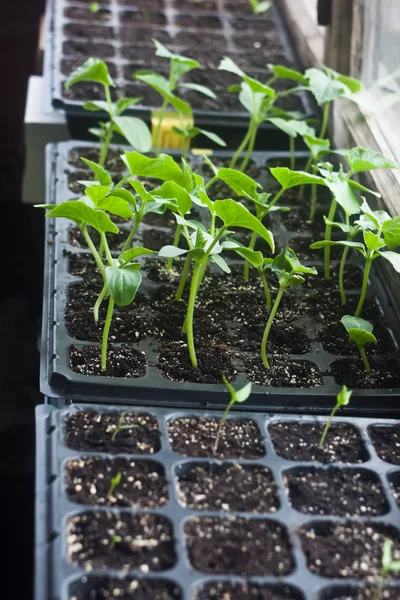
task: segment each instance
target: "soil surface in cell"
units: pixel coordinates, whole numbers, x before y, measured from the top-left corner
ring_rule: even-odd
[[[289,501],[294,508],[301,512],[316,515],[331,515],[346,516],[357,515],[367,517],[385,514],[389,509],[382,486],[377,476],[373,472],[361,470],[331,468],[327,469],[302,469],[287,473],[284,477],[285,482],[289,492]]]
[[[215,452],[215,444],[219,421],[215,419],[188,417],[184,417],[171,420],[167,423],[168,436],[172,449],[182,455],[194,457],[210,457],[214,456],[219,459],[232,458],[252,459],[265,455],[265,450],[260,431],[256,423],[251,420],[237,418],[233,419],[228,418],[221,426],[218,447]]]
[[[130,578],[125,580],[115,579],[104,577],[90,577],[84,582],[72,583],[70,600],[109,600],[116,597],[120,600],[181,600],[182,597],[180,589],[174,584],[167,581],[148,580],[142,579],[139,580]]]
[[[309,570],[314,573],[323,577],[334,578],[374,579],[378,577],[382,566],[382,550],[386,538],[393,539],[392,556],[394,560],[400,560],[400,534],[394,527],[382,524],[372,523],[358,523],[349,521],[344,523],[333,523],[325,521],[299,529],[298,533]],[[393,576],[389,573],[388,578],[399,578],[400,574],[396,572]]]
[[[98,457],[71,459],[66,466],[66,489],[69,499],[80,504],[105,506],[126,507],[139,507],[154,508],[162,506],[168,501],[168,488],[164,468],[161,464],[151,461],[144,461],[122,458],[109,459]]]
[[[179,499],[183,506],[197,510],[210,510],[251,512],[275,512],[279,506],[279,502],[276,485],[269,469],[262,467],[245,466],[236,464],[225,467],[209,463],[203,466],[191,467],[178,478],[177,484]]]
[[[400,424],[393,424],[395,425],[372,426],[368,427],[368,432],[372,440],[376,452],[381,459],[391,464],[400,465]]]
[[[290,544],[286,530],[272,520],[248,520],[241,518],[223,519],[207,517],[193,518],[184,525],[184,532],[190,561],[193,567],[204,573],[213,574],[234,574],[240,576],[283,576],[292,572],[294,565]]]
[[[383,357],[373,357],[369,359],[370,367],[370,372],[366,372],[365,367],[361,359],[343,359],[335,361],[330,367],[330,371],[338,384],[342,385],[346,385],[351,389],[398,389],[400,386],[400,361],[393,359],[387,359]],[[365,349],[368,356],[368,346]]]
[[[196,592],[196,600],[299,600],[298,594],[288,586],[258,586],[250,583],[238,584],[233,584],[225,582],[212,582],[205,585]]]
[[[375,600],[376,587],[369,587],[342,593],[338,592],[338,595],[329,596],[329,600]],[[400,588],[391,589],[383,587],[380,592],[379,599],[382,600],[398,600],[400,596]]]
[[[81,348],[70,346],[70,361],[71,369],[77,373],[85,375],[89,375],[122,378],[135,378],[144,377],[146,373],[146,363],[144,353],[134,349],[129,346],[109,349],[107,353],[107,363],[105,372],[101,367],[101,347],[88,346]]]
[[[334,322],[321,328],[318,333],[318,337],[325,351],[329,352],[336,355],[360,355],[356,345],[350,341],[348,334],[341,322]],[[377,344],[370,344],[365,347],[366,352],[370,355],[386,355],[395,351],[397,347],[390,331],[379,324],[373,328],[373,332],[377,339]]]
[[[360,463],[368,460],[368,454],[363,444],[359,430],[355,427],[346,423],[333,423],[329,429],[323,447],[319,447],[320,440],[324,429],[324,423],[273,422],[267,427],[276,453],[284,459],[299,461],[317,461],[323,463],[343,462],[348,463]]]
[[[75,450],[94,452],[105,452],[111,454],[125,453],[138,454],[153,454],[159,451],[161,446],[159,430],[157,420],[154,416],[145,413],[121,412],[105,412],[101,413],[77,411],[67,415],[64,420],[64,433],[66,446]]]
[[[70,518],[67,525],[68,558],[71,563],[81,566],[88,570],[110,568],[126,571],[136,569],[146,573],[150,571],[161,571],[172,567],[176,560],[172,525],[169,520],[161,516],[150,514],[126,513],[116,514],[108,512],[85,512]]]

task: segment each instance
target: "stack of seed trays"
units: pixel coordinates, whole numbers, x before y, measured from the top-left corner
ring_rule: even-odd
[[[356,347],[350,345],[340,319],[343,313],[337,287],[338,262],[334,263],[331,282],[314,277],[288,295],[277,318],[271,350],[278,357],[273,368],[264,370],[259,357],[260,342],[267,317],[261,285],[256,278],[243,285],[242,265],[232,262],[233,276],[216,270],[205,279],[194,326],[205,336],[203,355],[211,358],[199,369],[192,369],[180,329],[184,307],[171,300],[179,278],[179,260],[171,272],[164,272],[165,260],[155,256],[144,260],[142,288],[131,307],[116,311],[112,325],[109,369],[104,377],[98,362],[102,328],[94,325],[92,311],[101,284],[85,242],[71,221],[47,219],[47,233],[41,369],[41,391],[50,398],[95,398],[98,402],[135,403],[170,406],[224,408],[227,397],[218,368],[222,359],[237,388],[249,378],[253,383],[253,392],[247,404],[252,410],[329,412],[343,383],[354,390],[352,409],[356,414],[398,416],[397,400],[400,386],[398,345],[400,326],[398,310],[379,268],[371,272],[368,296],[363,316],[373,323],[379,343],[370,350],[373,371],[370,377],[359,371]],[[310,243],[324,237],[322,211],[313,225],[306,221],[308,208],[289,195],[284,203],[292,207],[291,212],[273,212],[267,225],[273,232],[278,250],[286,246],[292,247],[300,259],[322,270],[320,254],[309,249]],[[97,146],[73,142],[49,147],[48,203],[58,203],[78,196],[84,191],[79,182],[92,175],[81,167],[80,155],[96,161]],[[156,250],[174,240],[174,220],[167,215],[152,215],[138,229],[138,244]],[[254,160],[248,171],[267,191],[273,184],[267,167],[287,164],[288,154],[282,152],[254,153]],[[362,265],[355,254],[349,262],[345,277],[350,309],[358,302],[362,275]],[[113,148],[107,165],[118,182],[123,174],[120,158],[121,148]],[[226,164],[229,153],[215,152],[212,159],[218,165]],[[207,168],[198,156],[192,165],[207,179]],[[117,244],[112,250],[118,250],[126,238],[126,226],[121,224]],[[224,187],[209,188],[213,198],[227,197]],[[136,370],[124,365],[129,356],[136,356]],[[157,187],[157,181],[145,180],[146,187]],[[243,232],[240,239],[247,245],[249,234]],[[320,201],[321,212],[327,205],[323,196]],[[256,249],[267,251],[261,240]],[[304,161],[305,155],[298,153],[298,162]],[[334,260],[341,255],[333,252]]]
[[[210,128],[224,125],[227,134],[237,124],[245,128],[248,117],[235,95],[227,91],[229,84],[238,83],[237,77],[225,71],[219,71],[217,67],[224,56],[229,56],[250,75],[266,82],[271,76],[266,64],[280,64],[296,68],[301,68],[282,17],[277,7],[273,6],[267,15],[252,15],[248,0],[237,1],[181,2],[170,0],[159,0],[155,2],[116,0],[100,3],[100,11],[91,13],[88,2],[56,0],[48,3],[47,20],[49,30],[45,73],[53,106],[65,110],[74,134],[79,131],[79,139],[87,139],[88,122],[98,122],[99,116],[82,109],[85,101],[103,99],[102,87],[95,83],[80,83],[67,90],[63,87],[70,73],[92,55],[105,61],[120,93],[125,97],[140,97],[141,101],[131,109],[131,114],[150,120],[150,111],[160,107],[160,96],[151,88],[132,78],[134,71],[151,70],[167,76],[168,61],[155,55],[154,37],[174,52],[184,54],[198,60],[201,66],[185,76],[188,82],[204,85],[212,89],[218,98],[213,99],[186,89],[184,97],[194,109],[194,117],[198,125],[207,123]],[[282,108],[301,111],[306,114],[315,114],[315,107],[307,94],[302,94],[282,99]],[[275,145],[281,133],[267,123],[264,128],[268,130],[264,142]]]
[[[391,420],[343,417],[334,418],[322,450],[318,445],[326,419],[321,417],[246,412],[233,414],[223,423],[217,449],[214,445],[220,412],[124,406],[120,407],[80,403],[58,410],[48,404],[37,408],[37,453],[36,600],[81,600],[115,598],[150,600],[339,600],[372,599],[381,567],[382,551],[385,539],[392,539],[392,558],[400,559],[400,454],[400,422]],[[396,600],[400,597],[400,574],[388,574],[381,599]]]

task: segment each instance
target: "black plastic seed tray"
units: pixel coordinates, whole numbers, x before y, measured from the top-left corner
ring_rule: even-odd
[[[306,284],[293,289],[293,295],[288,297],[288,306],[278,316],[276,327],[284,333],[290,324],[292,336],[306,340],[292,349],[277,345],[271,348],[287,366],[288,375],[277,382],[265,380],[266,370],[253,372],[253,361],[259,360],[259,348],[268,313],[260,314],[254,353],[250,354],[242,336],[247,335],[240,319],[240,306],[227,316],[224,303],[222,308],[229,330],[238,332],[226,363],[227,372],[236,373],[235,386],[241,386],[249,376],[255,385],[246,408],[257,410],[328,413],[343,382],[355,390],[350,409],[359,414],[396,415],[400,414],[398,372],[400,326],[397,308],[379,270],[375,269],[371,275],[365,317],[372,320],[380,342],[376,352],[382,356],[374,358],[374,347],[370,355],[372,363],[376,360],[392,369],[390,383],[382,379],[373,387],[361,389],[364,383],[353,385],[349,374],[358,359],[356,351],[349,346],[344,337],[344,351],[328,345],[327,336],[332,326],[330,319],[337,323],[346,311],[340,307],[337,291],[314,286],[315,277]],[[227,391],[216,378],[215,383],[190,383],[190,378],[185,382],[170,373],[168,358],[162,361],[159,355],[162,339],[152,332],[136,333],[135,327],[141,327],[142,319],[152,322],[157,316],[157,307],[153,303],[162,289],[175,291],[178,281],[155,281],[152,274],[159,258],[147,259],[143,272],[142,292],[152,301],[144,307],[136,303],[132,316],[132,333],[118,344],[118,336],[110,339],[110,347],[119,348],[127,345],[137,352],[143,368],[138,377],[107,377],[79,373],[79,366],[70,367],[70,348],[79,354],[86,348],[100,349],[99,340],[88,339],[79,324],[79,317],[93,306],[81,292],[80,285],[89,278],[85,268],[72,276],[69,270],[74,261],[85,257],[87,252],[74,235],[76,230],[70,221],[47,219],[47,230],[41,363],[41,392],[52,398],[85,398],[89,401],[112,403],[137,403],[168,406],[221,408],[227,404]],[[72,167],[67,158],[96,150],[93,146],[80,144],[78,153],[75,141],[48,147],[49,170],[47,203],[55,203],[72,198],[68,181],[77,194],[76,179],[87,179],[89,175]],[[273,220],[267,225],[273,229],[277,247],[292,246],[302,260],[310,259],[307,249],[312,240],[322,238],[323,232],[311,234],[287,229],[284,214],[273,213]],[[229,287],[229,281],[215,271],[210,280],[231,296],[245,299],[250,293],[255,309],[264,302],[260,284],[254,280],[252,290],[236,292]],[[268,184],[265,164],[284,164],[287,159],[286,153],[255,153],[253,171],[262,183]],[[362,268],[354,255],[351,260],[348,297],[353,306],[358,301]],[[142,227],[137,243],[147,244],[146,232],[161,238],[160,246],[173,241],[161,237],[166,233],[171,237],[174,231],[152,225]],[[72,325],[66,322],[65,312],[73,298],[78,302],[78,311],[73,313]],[[208,352],[220,352],[218,338],[207,344]],[[292,382],[292,369],[301,370],[301,378]],[[331,339],[344,334],[340,327],[331,333]],[[222,160],[227,154],[215,153],[215,158]],[[173,354],[182,348],[171,344]],[[317,298],[315,306],[309,307],[312,298]],[[313,262],[321,272],[322,263]],[[296,227],[301,230],[300,222],[295,221]],[[115,319],[123,314],[117,310]],[[332,307],[326,312],[325,304]]]
[[[152,442],[146,445],[146,432],[140,437],[136,428],[128,429],[125,440],[110,442],[121,414],[117,408],[77,403],[60,410],[48,405],[37,407],[36,579],[35,600],[81,600],[101,596],[98,589],[111,581],[127,581],[139,586],[163,582],[171,595],[159,596],[179,600],[193,600],[199,597],[222,600],[223,595],[196,595],[204,588],[232,584],[273,588],[281,600],[326,600],[340,597],[340,591],[353,592],[356,588],[377,583],[384,535],[394,541],[393,557],[400,552],[400,522],[399,499],[391,485],[400,478],[398,449],[396,456],[395,436],[399,434],[399,422],[385,419],[335,418],[323,452],[316,449],[325,419],[319,417],[292,415],[282,416],[250,412],[231,415],[225,425],[239,441],[230,459],[213,457],[211,440],[204,441],[202,457],[193,457],[196,440],[193,430],[183,455],[177,447],[177,419],[215,419],[222,413],[139,407],[131,413],[131,407],[123,407],[125,418],[151,419]],[[250,535],[242,541],[231,538],[225,529],[209,551],[219,546],[228,558],[215,563],[210,559],[200,564],[202,536],[191,538],[191,527],[209,518],[217,525],[239,519],[246,531],[253,523],[279,533],[280,537],[271,551],[265,534],[258,543],[257,555],[268,554],[269,559],[250,574],[245,567]],[[211,477],[232,467],[246,471],[250,477],[259,472],[258,485],[248,483],[248,490],[263,502],[268,496],[272,503],[232,510],[245,486],[232,490],[225,504],[223,489],[218,502],[206,505],[195,487],[188,497],[185,485],[197,467]],[[347,540],[350,563],[334,567],[338,557],[328,552],[313,557],[309,539],[315,534],[315,539],[329,527],[355,538]],[[154,560],[154,531],[138,530],[126,541],[118,521],[126,516],[131,523],[140,518],[168,525],[169,552],[163,553],[164,559]],[[106,499],[102,480],[112,481],[125,458],[136,468],[151,463],[151,472],[159,474],[150,486],[153,496],[145,494],[146,479],[137,474],[132,485],[126,471],[122,472],[120,485],[127,484],[120,496],[116,487],[113,502]],[[306,431],[315,430],[314,445],[297,443],[297,460],[289,460],[284,454],[291,449],[283,431],[284,451],[278,442],[277,433],[283,427],[300,427],[298,436],[306,436]],[[395,454],[391,464],[378,456],[382,448],[374,448],[375,432],[387,427]],[[291,482],[300,480],[313,472],[314,493],[301,505]],[[321,493],[324,477],[345,477],[350,474],[358,492],[344,483],[337,484],[332,495]],[[80,533],[72,522],[90,522],[94,514],[97,526],[107,514],[109,524],[106,530],[86,529]],[[122,537],[120,550],[101,551],[101,545],[108,545],[119,530]],[[86,461],[102,461],[92,478],[80,471]],[[125,501],[132,486],[144,491],[135,495],[134,505]],[[384,585],[400,593],[399,580],[396,576]],[[216,477],[211,488],[205,486],[205,498],[222,481]],[[242,560],[235,560],[230,552],[228,537],[233,545],[231,552],[244,553]],[[332,509],[337,494],[342,500],[341,510]],[[102,441],[108,442],[108,454],[102,451]],[[136,557],[147,544],[148,552]],[[99,422],[102,429],[90,434]],[[311,532],[306,540],[301,532]],[[355,481],[364,481],[360,489]],[[315,451],[314,460],[307,454]],[[364,546],[362,535],[368,537]],[[65,420],[72,424],[65,428]]]
[[[141,97],[141,103],[131,108],[130,114],[151,121],[151,111],[160,107],[160,97],[155,91],[132,79],[132,72],[149,68],[163,74],[168,67],[168,61],[155,56],[152,38],[156,38],[170,49],[198,59],[202,67],[185,76],[188,81],[210,87],[218,97],[217,101],[188,90],[186,97],[193,107],[195,121],[198,126],[211,128],[225,138],[230,147],[237,147],[248,123],[248,117],[234,95],[226,92],[230,83],[237,83],[238,78],[229,73],[216,70],[223,56],[230,55],[247,73],[265,80],[269,79],[266,63],[283,64],[301,68],[278,7],[274,6],[267,16],[252,16],[248,2],[222,2],[196,3],[161,0],[155,3],[114,0],[100,4],[99,13],[91,13],[87,2],[54,0],[47,5],[48,41],[45,51],[52,56],[45,63],[47,70],[44,75],[49,82],[52,105],[66,111],[71,137],[78,139],[93,139],[87,131],[105,116],[82,109],[86,100],[103,99],[102,88],[96,84],[77,84],[68,91],[64,91],[64,82],[71,71],[92,55],[107,61],[120,94],[131,97]],[[285,135],[269,124],[264,124],[265,133],[258,138],[263,147],[285,149]],[[282,107],[299,110],[309,115],[316,114],[315,106],[306,94],[302,93],[291,100],[283,99]],[[200,137],[195,140],[195,146],[209,148],[212,141]]]

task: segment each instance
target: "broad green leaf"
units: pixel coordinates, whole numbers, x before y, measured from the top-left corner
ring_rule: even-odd
[[[321,70],[314,68],[306,69],[305,76],[308,81],[310,90],[319,105],[321,105],[348,94],[348,88],[341,82],[331,78]]]
[[[360,210],[359,202],[352,189],[352,181],[347,179],[341,173],[333,172],[329,172],[328,170],[319,167],[320,172],[323,176],[325,181],[325,185],[330,189],[336,201],[344,210],[348,215],[359,214]]]
[[[352,231],[352,227],[347,225],[346,224],[341,222],[337,222],[330,220],[324,215],[323,217],[325,224],[331,227],[339,228],[339,229],[345,233],[349,233]]]
[[[107,266],[105,270],[106,272],[106,282],[111,295],[117,306],[127,306],[132,303],[141,284],[142,278],[142,274],[136,269],[132,269],[128,267],[122,268]]]
[[[254,14],[263,14],[267,12],[272,6],[272,0],[250,0]]]
[[[190,220],[183,218],[178,214],[174,214],[175,218],[178,224],[182,225],[184,226],[195,230],[200,229],[205,232],[205,228],[204,225],[199,222],[194,220]]]
[[[297,137],[298,133],[297,132],[294,128],[290,126],[290,121],[288,121],[282,118],[276,117],[266,119],[266,121],[269,122],[285,133],[289,136],[294,138]]]
[[[125,189],[126,188],[116,188],[118,189],[114,189],[109,193],[113,195],[112,196],[121,198],[124,200],[133,207],[133,208],[136,213],[137,205],[136,200],[134,196],[130,191]]]
[[[85,189],[85,193],[92,201],[97,208],[108,212],[111,214],[116,215],[126,220],[132,219],[133,214],[130,205],[123,199],[117,196],[111,195],[108,187],[98,185]]]
[[[383,235],[385,243],[389,250],[395,250],[400,244],[400,215],[391,219],[385,221],[382,226]]]
[[[194,191],[196,187],[196,182],[193,171],[192,170],[186,161],[182,158],[181,163],[182,164],[183,182],[182,187],[184,187],[184,189],[190,193],[194,192]]]
[[[221,60],[218,69],[228,71],[237,75],[245,82],[253,93],[257,93],[261,94],[265,96],[275,97],[276,93],[270,86],[266,85],[251,77],[247,76],[244,72],[232,59],[226,57]]]
[[[113,182],[112,183],[112,178],[108,171],[102,167],[98,164],[83,157],[80,159],[92,170],[99,182],[103,186],[111,186]]]
[[[263,264],[263,254],[259,251],[255,251],[238,243],[233,240],[225,240],[222,244],[223,250],[229,250],[233,251],[253,265],[253,266],[258,267]]]
[[[69,89],[75,83],[84,81],[89,82],[96,82],[106,86],[110,86],[115,87],[115,84],[109,73],[108,68],[105,62],[97,58],[89,58],[79,67],[72,72],[65,83],[65,89]]]
[[[368,321],[362,318],[346,315],[342,317],[341,321],[348,332],[351,329],[356,329],[363,330],[367,332],[372,333],[373,329],[373,325]]]
[[[225,70],[227,71],[235,74],[242,78],[245,77],[245,73],[242,70],[232,59],[228,57],[224,57],[221,61],[218,67],[219,70]]]
[[[271,70],[275,77],[280,78],[296,81],[303,84],[307,84],[308,80],[302,73],[293,69],[284,66],[278,65],[269,64],[268,66],[270,70]]]
[[[220,168],[218,171],[218,178],[225,182],[228,186],[240,196],[244,196],[252,200],[257,194],[257,188],[262,187],[256,181],[247,175],[235,169],[227,168]]]
[[[153,196],[147,191],[142,183],[142,182],[136,180],[130,179],[128,181],[129,183],[142,200],[142,203],[147,204],[153,202]]]
[[[134,246],[128,250],[123,253],[122,259],[127,262],[130,262],[134,260],[140,256],[151,254],[157,254],[157,252],[140,246]]]
[[[93,112],[98,111],[102,111],[107,112],[109,115],[111,111],[111,108],[107,102],[105,101],[89,101],[84,103],[83,108],[86,110]]]
[[[345,240],[341,241],[322,240],[322,241],[315,242],[310,245],[310,249],[318,249],[327,247],[332,246],[347,246],[353,248],[361,253],[365,258],[366,254],[364,244],[357,242],[349,241]]]
[[[146,215],[150,213],[163,214],[165,213],[168,207],[168,201],[161,199],[157,199],[149,202],[145,203],[144,210],[144,215]]]
[[[86,203],[79,200],[67,201],[53,207],[45,216],[49,218],[58,217],[70,219],[80,227],[86,224],[92,227],[101,233],[119,233],[119,228],[115,225],[104,211],[98,210],[87,205]]]
[[[174,181],[167,181],[159,188],[153,191],[152,195],[160,197],[166,199],[172,199],[176,200],[179,214],[183,216],[191,210],[192,206],[192,200],[191,196],[187,191]]]
[[[265,94],[261,93],[254,93],[250,87],[247,83],[243,81],[240,87],[239,100],[243,107],[255,118],[258,123],[260,123],[264,120],[265,116],[265,112],[263,109],[264,106]]]
[[[179,87],[182,88],[188,89],[194,91],[196,91],[204,95],[213,99],[217,99],[215,94],[212,90],[205,86],[199,84],[193,83],[189,83],[183,82],[185,83],[179,83]]]
[[[175,62],[181,63],[190,68],[189,70],[196,68],[200,66],[199,62],[194,59],[185,56],[170,52],[164,45],[160,43],[157,39],[153,38],[152,40],[156,47],[156,55],[165,58],[167,58]]]
[[[337,396],[337,405],[340,406],[345,406],[349,404],[351,398],[352,392],[352,390],[350,390],[345,386],[347,385],[343,385],[342,389]]]
[[[387,260],[391,263],[396,272],[400,273],[400,254],[397,253],[392,251],[380,251],[379,254],[381,256]]]
[[[383,239],[378,235],[377,235],[370,231],[367,230],[363,232],[363,234],[364,242],[369,251],[375,251],[379,250],[384,247],[386,245]]]
[[[274,251],[274,239],[272,234],[255,216],[250,213],[247,208],[238,202],[230,199],[225,200],[216,200],[214,203],[215,212],[221,219],[227,227],[243,227],[251,230],[259,234],[269,245],[273,253]]]
[[[355,328],[347,329],[347,332],[351,341],[352,341],[356,344],[358,348],[363,348],[366,344],[371,343],[377,343],[377,340],[374,334],[363,329]]]
[[[355,173],[373,170],[376,169],[395,169],[399,166],[386,158],[381,154],[377,152],[358,147],[356,147],[348,151],[345,155],[346,160],[351,170]]]
[[[195,133],[195,136],[191,136],[194,137],[200,134],[204,135],[206,137],[215,143],[220,146],[225,147],[226,145],[225,141],[216,134],[213,132],[195,127],[192,127],[190,131]]]
[[[140,152],[149,152],[152,146],[152,140],[150,131],[146,123],[141,119],[135,117],[121,116],[114,117],[114,123],[119,133],[121,133],[132,147]]]
[[[121,97],[123,98],[119,98],[115,104],[115,114],[118,116],[122,114],[127,109],[141,101],[141,98]]]
[[[215,254],[211,256],[211,260],[224,272],[229,274],[230,272],[231,274],[231,270],[229,266],[226,262],[224,258],[219,254]]]
[[[177,257],[188,253],[188,249],[182,249],[172,245],[166,245],[161,248],[158,253],[160,257],[171,258],[175,258]]]
[[[252,386],[252,382],[248,382],[245,386],[235,392],[235,401],[239,403],[242,403],[246,401],[249,397],[251,393]]]
[[[324,139],[318,138],[308,135],[304,135],[303,139],[305,143],[309,149],[314,159],[324,156],[330,152],[330,139]]]
[[[342,83],[346,86],[351,94],[354,94],[358,92],[362,89],[362,85],[361,81],[352,77],[345,75],[343,75],[332,69],[325,66],[324,69],[326,73],[330,74],[333,78]]]
[[[154,89],[178,111],[186,114],[191,113],[191,109],[190,105],[173,94],[167,79],[161,75],[153,73],[144,73],[138,72],[134,74],[134,78],[145,83]]]
[[[132,174],[143,177],[149,177],[167,181],[171,180],[182,185],[184,184],[184,178],[181,169],[171,156],[166,154],[161,154],[155,158],[150,158],[139,153],[135,152],[125,152],[122,158]]]
[[[313,267],[308,267],[300,263],[294,251],[290,248],[285,248],[273,261],[271,267],[272,271],[277,275],[281,284],[284,283],[291,285],[297,285],[304,282],[296,279],[292,282],[289,281],[293,275],[307,274],[316,275],[318,271]]]
[[[310,184],[327,185],[323,177],[315,175],[300,171],[293,171],[286,167],[276,167],[274,168],[270,168],[270,171],[273,176],[281,185],[283,189],[287,189],[301,185]]]

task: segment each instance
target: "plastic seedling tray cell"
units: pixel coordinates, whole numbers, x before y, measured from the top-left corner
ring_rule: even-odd
[[[188,90],[185,97],[193,106],[196,125],[214,129],[235,146],[247,126],[248,118],[234,94],[227,93],[227,86],[238,81],[232,74],[216,70],[222,57],[229,55],[248,73],[265,80],[269,78],[266,64],[272,62],[296,67],[300,65],[279,10],[274,6],[267,16],[242,13],[242,6],[220,2],[214,3],[213,8],[206,3],[175,3],[169,0],[153,3],[144,2],[128,3],[118,0],[102,4],[97,14],[90,12],[88,3],[69,2],[65,0],[48,1],[47,22],[49,27],[45,73],[52,105],[65,110],[72,138],[91,139],[88,129],[102,119],[104,115],[82,110],[85,101],[103,98],[101,87],[97,84],[80,83],[65,92],[64,83],[71,70],[93,55],[106,61],[117,85],[118,92],[125,96],[142,98],[141,103],[131,108],[131,114],[150,121],[151,111],[160,107],[160,96],[147,86],[132,79],[132,72],[149,68],[165,74],[169,62],[156,57],[152,38],[156,38],[170,49],[196,58],[203,67],[186,75],[186,80],[212,87],[218,97],[217,101]],[[282,107],[303,111],[307,114],[315,114],[315,107],[306,94],[302,93],[293,99],[284,99]],[[285,136],[270,124],[265,124],[264,146],[280,148]],[[210,148],[210,139],[198,137],[195,144]]]
[[[213,366],[216,359],[223,360],[225,372],[240,386],[248,376],[255,383],[247,407],[258,410],[330,412],[343,382],[356,389],[349,410],[359,414],[399,414],[398,347],[400,328],[397,309],[377,269],[371,275],[365,317],[372,320],[382,342],[371,351],[371,363],[393,366],[388,379],[375,383],[362,378],[359,386],[347,379],[347,369],[361,362],[355,351],[332,322],[339,321],[345,311],[341,308],[336,285],[338,264],[334,261],[332,286],[327,286],[322,277],[314,277],[283,300],[271,339],[270,351],[277,367],[267,372],[261,365],[259,349],[267,317],[261,286],[254,278],[243,291],[242,263],[232,263],[233,277],[211,272],[202,284],[200,305],[196,312],[199,356],[204,356],[204,371],[191,369],[180,328],[186,304],[167,300],[175,293],[179,275],[179,260],[169,275],[162,268],[165,263],[156,257],[147,260],[144,266],[142,287],[132,306],[115,312],[110,339],[110,363],[113,370],[113,356],[134,354],[136,360],[103,376],[99,368],[101,330],[89,317],[101,283],[91,267],[86,246],[71,221],[47,219],[46,262],[41,363],[41,391],[50,397],[84,398],[109,403],[147,403],[167,406],[224,407],[227,401],[227,391],[220,383],[222,374]],[[80,196],[76,180],[90,177],[77,163],[79,153],[95,159],[96,147],[70,142],[49,147],[48,203],[54,203]],[[296,233],[296,218],[287,221],[289,213],[272,213],[268,226],[273,230],[278,249],[290,244],[302,260],[301,245],[323,237],[323,231],[317,228]],[[149,215],[149,219],[139,232],[138,243],[158,249],[173,239],[173,219],[167,216]],[[287,162],[286,153],[256,153],[250,171],[267,189],[272,183],[265,165]],[[353,255],[346,279],[350,309],[355,308],[363,269]],[[109,160],[118,181],[121,177],[118,150],[114,148]],[[82,364],[94,360],[92,374],[82,374]],[[228,155],[216,152],[213,158],[220,165]],[[289,195],[286,200],[296,214],[295,198]],[[313,262],[321,272],[322,267],[318,253]],[[214,285],[219,285],[218,299],[212,291]],[[207,313],[211,298],[213,314]],[[345,372],[335,368],[344,363]],[[298,155],[300,165],[305,156]]]
[[[317,447],[326,419],[321,417],[246,412],[229,416],[223,427],[218,453],[214,454],[215,426],[222,412],[139,407],[74,404],[59,410],[49,405],[37,407],[37,509],[36,600],[83,600],[118,596],[123,589],[128,597],[192,600],[223,600],[227,594],[234,600],[250,600],[261,597],[273,600],[331,600],[353,596],[358,588],[377,584],[384,538],[391,535],[394,557],[400,553],[400,513],[390,482],[398,472],[395,465],[380,459],[370,437],[371,426],[392,427],[394,420],[335,417],[322,451]],[[298,457],[293,461],[278,450],[278,430],[296,423],[309,443],[298,446]],[[297,494],[288,481],[300,473],[315,471],[314,488],[305,507],[296,506]],[[181,430],[185,440],[185,422],[193,425],[190,443],[176,447],[174,432]],[[150,431],[158,434],[159,446],[153,451],[140,445]],[[251,426],[260,449],[256,456],[249,451],[246,428]],[[399,575],[390,575],[384,587],[400,595]],[[357,442],[358,454],[340,454],[350,441]],[[336,497],[352,500],[338,515]],[[332,474],[330,497],[321,482]],[[121,479],[110,494],[106,490],[119,472]],[[345,543],[329,535],[336,531],[345,534]],[[141,438],[133,424],[143,421]],[[290,449],[282,429],[280,441]],[[320,537],[324,546],[337,554],[321,551]],[[132,427],[115,433],[121,423]],[[204,437],[206,421],[209,425],[207,443]],[[132,441],[129,449],[118,438]],[[353,488],[345,479],[351,471]],[[366,487],[359,487],[361,477]]]

